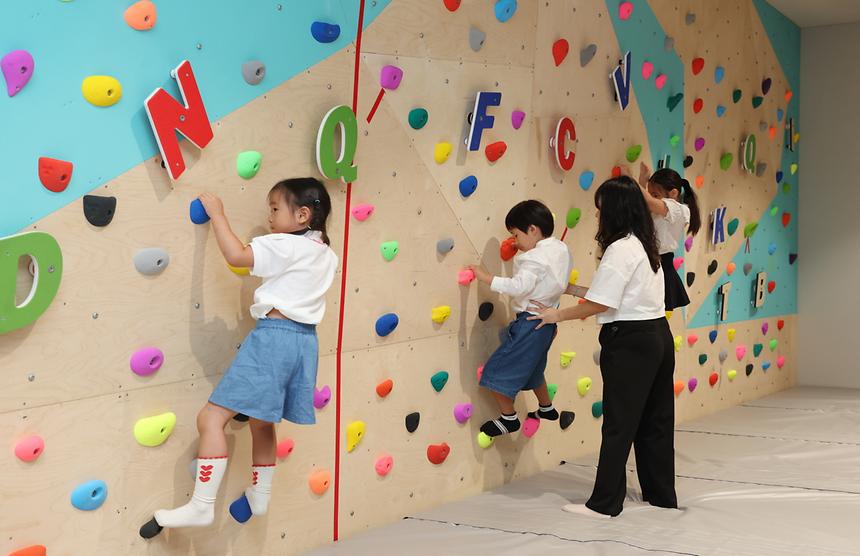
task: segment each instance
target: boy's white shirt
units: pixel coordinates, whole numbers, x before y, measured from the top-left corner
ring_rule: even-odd
[[[532,299],[550,307],[558,306],[560,298],[567,288],[573,261],[566,244],[555,238],[550,237],[539,241],[533,249],[519,253],[514,257],[513,276],[509,278],[494,276],[490,286],[492,291],[510,296],[510,305],[515,313],[527,311]]]

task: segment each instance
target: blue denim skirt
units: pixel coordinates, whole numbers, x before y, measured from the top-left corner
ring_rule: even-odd
[[[537,329],[540,320],[526,320],[531,314],[527,312],[517,313],[516,319],[509,324],[502,334],[502,343],[485,364],[480,385],[490,390],[501,394],[512,399],[522,390],[532,390],[542,385],[545,381],[544,373],[547,362],[547,353],[554,339],[557,325],[549,324]]]
[[[244,340],[235,359],[218,384],[208,400],[212,403],[262,421],[277,423],[284,419],[299,424],[315,424],[315,416],[313,402],[314,388],[316,384],[318,360],[318,342],[315,326],[284,319],[259,319],[255,327]]]

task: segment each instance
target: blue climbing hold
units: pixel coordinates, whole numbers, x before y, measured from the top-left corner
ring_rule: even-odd
[[[237,499],[230,505],[229,510],[232,517],[239,523],[245,523],[251,518],[253,514],[246,496],[244,494]]]
[[[777,248],[776,244],[772,242],[768,246],[768,253],[769,255],[773,255],[775,252]]]
[[[725,71],[723,67],[718,65],[715,69],[714,78],[715,83],[718,84],[722,81],[725,75]]]
[[[784,116],[784,112],[783,109],[779,108],[777,110],[777,117],[778,121],[782,121]]]
[[[321,43],[330,43],[335,41],[339,38],[340,32],[340,26],[336,24],[332,24],[316,21],[311,24],[311,33],[314,39]]]
[[[508,21],[515,13],[517,9],[517,0],[497,0],[495,6],[495,15],[498,21],[503,23]]]
[[[762,366],[763,371],[767,371],[771,366],[771,362],[767,361],[764,361],[761,366]]]
[[[71,494],[71,502],[74,507],[81,510],[88,511],[98,509],[104,502],[107,496],[107,485],[102,480],[93,480],[81,484],[74,489]]]
[[[709,332],[709,339],[712,344],[714,344],[717,338],[718,332],[717,330],[713,330]]]
[[[780,170],[776,172],[776,181],[777,183],[781,183],[783,178],[783,172]]]
[[[721,105],[717,105],[716,109],[716,113],[717,117],[721,117],[725,114],[726,110],[725,106]]]
[[[594,172],[589,170],[582,173],[579,178],[579,184],[582,189],[587,191],[593,183],[594,177]]]
[[[473,175],[469,175],[461,180],[459,184],[459,188],[460,194],[464,197],[468,197],[473,194],[476,189],[478,185],[478,179]]]
[[[397,315],[393,313],[389,313],[383,315],[376,320],[375,328],[377,335],[384,337],[393,332],[399,324],[399,319]]]
[[[190,217],[191,221],[195,224],[203,224],[209,221],[210,219],[204,208],[202,202],[198,199],[194,199],[190,205]]]

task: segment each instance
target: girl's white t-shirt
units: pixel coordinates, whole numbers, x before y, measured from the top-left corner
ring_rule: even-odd
[[[612,243],[605,251],[586,295],[584,299],[606,306],[610,309],[597,315],[597,324],[603,324],[619,321],[636,321],[657,319],[665,316],[664,289],[664,277],[662,268],[658,268],[656,274],[652,269],[644,248],[639,239],[631,234]]]
[[[264,279],[255,292],[253,305],[249,308],[253,319],[265,318],[269,310],[276,309],[284,316],[298,322],[317,325],[321,322],[325,312],[325,295],[332,283],[339,261],[332,249],[322,241],[321,232],[309,231],[303,235],[279,233],[255,237],[250,244],[255,258],[250,274]]]
[[[667,207],[668,211],[664,217],[653,213],[653,218],[658,244],[659,255],[675,251],[681,243],[685,237],[685,232],[690,222],[690,209],[684,204],[670,198],[661,199]]]

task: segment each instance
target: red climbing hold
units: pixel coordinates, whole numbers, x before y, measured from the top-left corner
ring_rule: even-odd
[[[788,226],[791,220],[791,213],[785,212],[784,212],[782,216],[782,224],[785,228],[786,227]]]
[[[702,109],[703,107],[703,101],[701,98],[697,98],[694,102],[693,105],[693,109],[694,113],[698,114]]]
[[[562,38],[555,41],[552,46],[552,53],[555,65],[557,68],[562,63],[567,56],[569,51],[569,44],[567,40]]]
[[[770,281],[767,286],[768,293],[772,293],[774,290],[776,286],[776,285],[775,281]]]
[[[501,243],[500,248],[500,256],[503,261],[508,261],[514,257],[517,252],[516,239],[512,237],[506,239]]]
[[[461,0],[443,0],[443,2],[445,6],[450,12],[454,12],[459,8],[461,4]]]
[[[693,75],[697,75],[703,70],[705,62],[703,58],[699,57],[693,59],[692,64],[692,71]]]
[[[612,178],[617,178],[621,176],[621,168],[620,166],[616,166],[612,168],[611,175]]]
[[[709,377],[709,383],[712,387],[718,382],[719,376],[716,372],[713,372]]]
[[[427,457],[430,462],[437,465],[443,463],[450,453],[450,447],[444,441],[442,444],[434,445],[429,445],[427,449]]]
[[[41,183],[49,190],[53,192],[62,192],[68,186],[72,176],[73,166],[71,162],[44,157],[40,157],[38,161],[38,172]]]
[[[490,162],[495,162],[499,159],[505,154],[507,147],[506,143],[503,141],[498,141],[488,145],[485,149],[485,153],[487,158]]]
[[[778,330],[782,330],[785,324],[785,321],[781,319],[777,321],[777,326]]]

